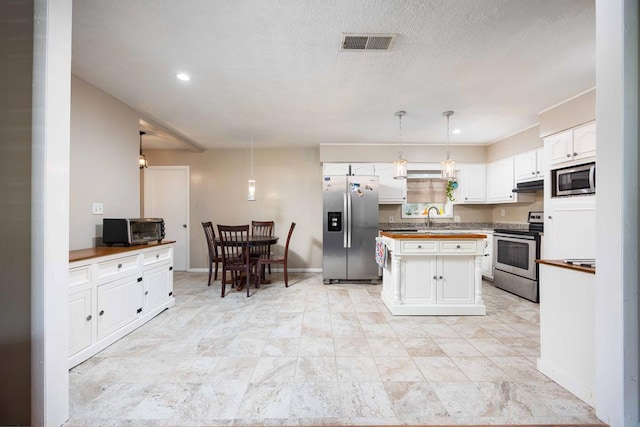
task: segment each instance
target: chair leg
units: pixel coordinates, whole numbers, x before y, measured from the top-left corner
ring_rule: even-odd
[[[286,262],[284,265],[283,263],[284,279],[285,283],[285,287],[288,287],[288,274]]]
[[[251,277],[250,270],[251,269],[247,268],[246,273],[246,283],[247,297],[250,297],[250,287]]]
[[[224,298],[225,296],[226,275],[226,272],[223,270],[222,278],[221,283],[221,297]]]
[[[217,261],[215,264],[215,269],[214,280],[217,280],[218,276],[218,269],[219,264]],[[211,268],[210,270],[210,276],[211,274]]]
[[[210,261],[209,271],[208,282],[208,286],[212,285],[211,284],[212,270],[212,264]],[[216,265],[216,269],[217,271],[217,267]]]

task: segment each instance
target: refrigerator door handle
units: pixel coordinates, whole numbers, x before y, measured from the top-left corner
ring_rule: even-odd
[[[350,222],[349,224],[348,209],[348,201],[347,203],[348,194],[344,192],[343,197],[343,215],[345,215],[345,221],[343,231],[343,247],[346,248],[348,247],[348,238],[349,228]]]
[[[348,208],[347,213],[347,248],[351,248],[352,238],[352,202],[350,194],[346,194]]]

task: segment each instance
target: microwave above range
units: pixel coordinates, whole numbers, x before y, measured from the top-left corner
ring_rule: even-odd
[[[596,166],[594,162],[584,164],[560,169],[551,170],[552,188],[552,197],[560,197],[584,195],[594,195],[596,191],[596,178],[595,174]]]
[[[145,244],[154,241],[161,242],[165,236],[165,226],[163,218],[105,218],[103,221],[103,243],[108,246],[117,245],[129,246]]]

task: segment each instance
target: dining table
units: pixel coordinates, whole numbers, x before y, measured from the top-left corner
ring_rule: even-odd
[[[248,244],[250,248],[253,247],[267,245],[272,245],[277,244],[279,239],[277,236],[253,235],[248,235]],[[264,278],[264,271],[261,271],[261,284],[270,284],[272,280]],[[221,245],[221,240],[219,236],[215,236],[215,242],[217,245]],[[244,240],[238,240],[236,244],[240,245],[244,244]],[[233,244],[235,240],[227,241],[227,242]],[[238,291],[242,289],[241,286],[238,290]]]

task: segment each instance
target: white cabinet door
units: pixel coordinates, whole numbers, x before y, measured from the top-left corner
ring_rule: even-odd
[[[168,264],[169,263],[144,271],[143,277],[144,287],[144,306],[143,310],[145,313],[154,309],[165,303],[171,298],[170,294],[170,280],[173,275]]]
[[[554,165],[563,163],[572,160],[573,146],[573,135],[572,130],[569,130],[550,136],[544,139],[545,146],[548,146],[549,160],[550,164]]]
[[[69,357],[92,344],[92,324],[93,318],[91,312],[91,286],[79,287],[70,288],[68,309],[69,313]]]
[[[469,257],[449,256],[438,256],[438,263],[437,298],[437,303],[442,304],[470,304],[474,303],[475,293],[475,260]]]
[[[595,200],[591,202],[568,202],[562,201],[554,203],[548,209],[544,207],[546,216],[544,226],[545,234],[544,253],[543,258],[550,259],[583,258],[592,259],[596,257],[595,229],[596,219]]]
[[[379,178],[379,204],[403,204],[406,200],[406,179],[394,179],[394,168],[392,163],[377,163],[375,166],[375,173]]]
[[[455,202],[460,204],[467,203],[486,203],[486,168],[485,164],[463,164],[458,177],[458,188],[456,191],[456,198]]]
[[[333,176],[340,175],[348,175],[350,163],[323,163],[323,176],[335,175]]]
[[[493,278],[493,233],[491,232],[484,231],[481,233],[487,234],[487,238],[485,241],[485,248],[482,261],[482,276],[492,280]]]
[[[138,281],[138,277],[129,277],[98,286],[97,291],[98,329],[98,340],[102,339],[112,333],[139,317],[143,307],[143,280]]]
[[[596,123],[595,122],[573,129],[573,151],[572,155],[574,160],[581,160],[594,157],[596,154]]]
[[[514,156],[514,164],[515,176],[516,182],[524,182],[531,181],[537,179],[537,151],[528,151]]]
[[[374,163],[351,163],[351,171],[352,175],[361,176],[370,176],[375,174],[374,167]]]
[[[436,295],[437,271],[437,257],[417,257],[405,258],[401,263],[401,282],[406,287],[401,290],[401,300],[407,304],[435,304],[437,300]]]
[[[514,187],[514,178],[513,157],[509,157],[507,158],[495,161],[487,165],[487,198],[488,202],[494,203],[498,202],[502,203],[515,202],[515,195],[512,191]]]

